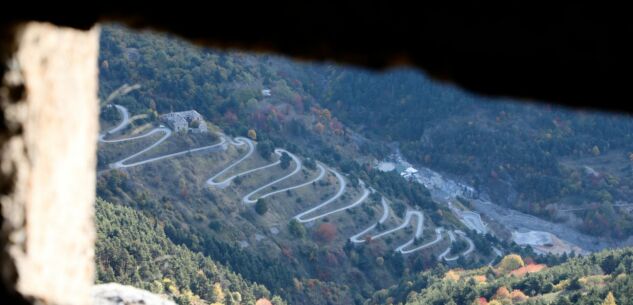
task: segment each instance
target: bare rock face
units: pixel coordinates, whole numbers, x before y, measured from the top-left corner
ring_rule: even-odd
[[[147,291],[130,286],[127,286],[115,283],[109,283],[94,286],[92,290],[93,305],[177,305],[172,301],[168,300],[160,296]]]
[[[93,219],[94,214],[96,149],[98,117],[97,84],[98,29],[86,31],[57,27],[49,24],[32,22],[17,27],[12,34],[13,50],[3,49],[0,77],[0,229],[1,285],[5,294],[19,295],[33,303],[79,305],[89,304],[91,287],[94,280],[94,249],[95,231]]]

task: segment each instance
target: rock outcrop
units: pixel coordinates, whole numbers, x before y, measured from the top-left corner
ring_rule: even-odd
[[[96,285],[92,288],[93,305],[176,305],[174,302],[163,297],[144,290],[129,286],[113,283],[106,284]]]

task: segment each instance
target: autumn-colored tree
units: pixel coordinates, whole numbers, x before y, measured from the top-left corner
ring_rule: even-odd
[[[599,147],[594,145],[592,149],[592,154],[595,156],[599,156],[601,153],[600,149],[599,148]]]
[[[523,267],[514,270],[510,272],[510,276],[511,275],[519,277],[522,277],[528,274],[533,273],[539,272],[545,269],[547,265],[541,264],[529,264],[529,263]]]
[[[188,196],[189,189],[188,189],[186,181],[185,182],[184,178],[180,178],[179,181],[179,191],[181,196],[185,198],[189,197]]]
[[[225,299],[225,295],[220,284],[221,283],[215,283],[212,290],[213,300],[214,301],[218,303],[224,303]]]
[[[513,303],[523,302],[527,300],[528,299],[528,295],[527,297],[521,290],[519,290],[516,289],[511,292],[510,297],[512,299]]]
[[[502,273],[507,273],[513,270],[515,270],[524,266],[525,264],[520,256],[516,254],[511,254],[506,256],[501,260],[501,261],[498,266],[498,270]]]
[[[334,224],[330,223],[322,223],[318,228],[315,233],[317,239],[318,239],[325,242],[331,242],[336,236],[336,231],[337,233],[336,227]]]
[[[509,291],[505,286],[502,286],[498,288],[494,296],[493,295],[493,299],[498,300],[508,299],[510,296],[511,295]]]
[[[453,281],[455,282],[459,280],[460,279],[460,275],[456,272],[454,270],[450,270],[445,274],[444,279],[447,280]]]
[[[479,284],[482,283],[486,283],[487,281],[487,279],[485,275],[476,275],[472,277],[475,282]]]
[[[613,295],[612,292],[609,292],[606,297],[602,303],[602,305],[617,305],[617,304]]]
[[[314,129],[317,133],[322,134],[324,131],[325,130],[325,126],[320,122],[319,122],[315,125]]]
[[[248,132],[248,137],[253,140],[256,140],[257,138],[257,134],[255,130],[253,129],[249,129]]]

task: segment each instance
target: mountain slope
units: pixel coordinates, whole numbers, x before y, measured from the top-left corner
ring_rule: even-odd
[[[329,110],[322,108],[308,91],[318,86],[321,81],[308,73],[313,67],[306,66],[304,70],[279,58],[226,53],[197,49],[165,37],[132,33],[116,27],[105,27],[102,35],[101,72],[101,95],[104,99],[124,83],[137,84],[141,87],[111,101],[121,106],[103,108],[101,118],[104,133],[120,123],[119,107],[125,108],[130,121],[127,127],[103,138],[99,151],[98,194],[109,201],[144,211],[164,223],[166,235],[175,243],[203,253],[228,266],[249,280],[262,283],[292,303],[360,303],[376,289],[396,282],[403,273],[428,268],[437,262],[436,256],[452,245],[447,231],[440,231],[441,242],[431,244],[437,237],[436,229],[457,230],[465,228],[455,219],[441,217],[451,212],[430,200],[428,191],[420,184],[408,182],[395,173],[384,173],[372,168],[366,151],[386,150],[348,129]],[[263,192],[305,183],[319,176],[319,163],[329,168],[323,178],[306,187],[284,191],[268,198],[267,211],[260,215],[244,201],[243,196],[290,173],[294,168],[294,160],[287,169],[275,166],[233,179],[229,185],[209,185],[208,179],[228,169],[218,180],[277,161],[274,148],[284,149],[298,156],[305,165],[299,174],[254,195],[262,197]],[[172,111],[197,110],[204,116],[213,132],[257,138],[257,151],[233,168],[227,168],[248,152],[238,139],[221,136],[197,142],[193,135],[175,133],[156,146],[165,133],[147,133],[161,128],[157,116]],[[457,260],[459,253],[468,251],[462,264],[486,264],[495,254],[468,250],[468,238],[457,235],[459,246],[446,256]],[[130,167],[135,162],[215,144],[225,137],[227,148],[220,151],[206,151]],[[338,197],[320,211],[304,214],[298,221],[314,219],[302,225],[306,233],[293,234],[291,219],[318,206],[337,193],[343,182],[347,188]],[[265,96],[260,91],[269,87],[273,96]],[[148,148],[152,148],[129,160],[122,160]],[[389,213],[383,223],[377,223],[383,213]],[[137,136],[135,141],[111,142]],[[381,201],[381,194],[386,198],[386,210]],[[360,233],[356,242],[348,239]],[[380,236],[369,244],[370,236]],[[369,187],[377,193],[368,196]],[[400,250],[412,251],[403,256]]]
[[[630,116],[565,109],[544,104],[532,105],[507,99],[479,97],[450,86],[439,84],[414,71],[397,70],[378,75],[362,71],[340,68],[331,70],[322,86],[328,90],[313,90],[323,106],[328,108],[343,121],[376,141],[397,141],[403,154],[412,163],[432,168],[460,179],[489,195],[495,203],[558,222],[565,222],[588,234],[612,238],[616,241],[633,234],[633,219],[628,211],[633,188],[633,168],[631,163],[633,150],[633,121]]]
[[[441,265],[473,267],[491,264],[502,252],[513,251],[532,256],[531,248],[522,249],[511,243],[512,222],[500,223],[472,212],[476,196],[554,221],[561,222],[595,235],[614,237],[612,245],[631,235],[633,222],[626,200],[632,195],[633,168],[628,162],[633,124],[624,118],[585,114],[533,106],[494,103],[433,83],[416,72],[400,70],[381,75],[323,65],[297,64],[275,56],[232,53],[195,48],[170,37],[130,32],[117,26],[105,26],[102,35],[100,96],[113,104],[102,107],[97,193],[116,205],[131,207],[159,221],[171,242],[212,258],[250,281],[261,283],[293,304],[361,303],[376,291],[398,283],[401,278]],[[439,199],[411,176],[404,178],[399,171],[383,172],[374,165],[399,147],[407,159],[475,187],[472,198],[460,198],[457,193]],[[173,130],[158,115],[191,109],[200,112],[211,133],[197,134]],[[109,95],[119,88],[134,88],[127,94]],[[553,259],[535,256],[539,262]],[[505,224],[506,230],[494,229]]]
[[[164,293],[170,295],[180,304],[214,303],[231,304],[245,303],[253,305],[258,298],[271,298],[274,304],[286,304],[279,297],[273,296],[264,286],[250,283],[224,266],[218,264],[208,257],[172,243],[166,235],[160,222],[130,208],[115,205],[97,198],[96,207],[96,216],[98,238],[96,246],[97,282],[114,282],[131,285],[157,293]]]
[[[602,304],[610,292],[619,305],[633,304],[631,297],[633,293],[633,249],[626,248],[618,250],[609,250],[583,257],[570,258],[567,262],[549,267],[531,263],[522,267],[524,263],[519,256],[507,256],[498,266],[467,270],[439,268],[403,279],[400,284],[389,289],[377,292],[367,304],[383,304],[387,303],[400,304],[457,304],[462,305],[481,304]]]

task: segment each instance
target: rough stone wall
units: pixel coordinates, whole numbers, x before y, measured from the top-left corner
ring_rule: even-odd
[[[3,47],[0,59],[3,63],[0,90],[0,204],[2,228],[0,239],[2,262],[2,292],[5,296],[14,292],[34,303],[55,304],[90,304],[90,288],[94,280],[94,249],[95,230],[93,221],[95,192],[96,147],[98,127],[97,81],[98,29],[86,31],[57,27],[49,24],[30,22],[17,27],[7,36],[15,42],[10,49]]]

